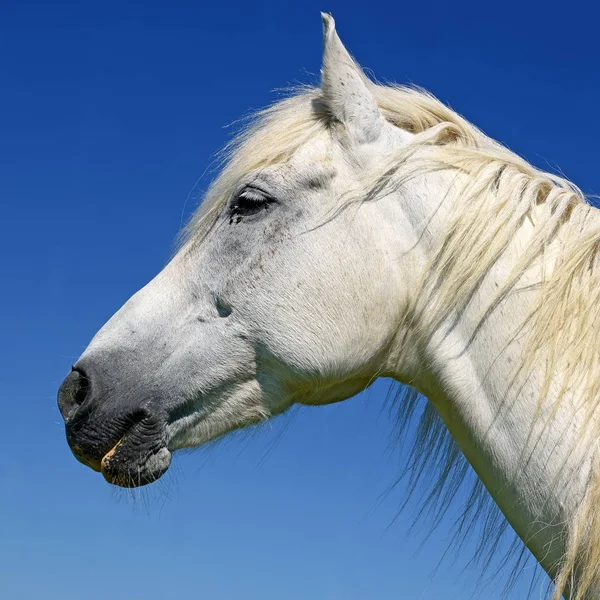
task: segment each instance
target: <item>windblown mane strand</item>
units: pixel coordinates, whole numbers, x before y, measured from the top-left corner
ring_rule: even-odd
[[[599,266],[600,220],[589,217],[592,210],[583,193],[566,179],[540,171],[489,137],[426,92],[410,87],[373,85],[372,90],[386,120],[418,135],[416,142],[401,150],[392,162],[366,182],[361,201],[376,198],[380,191],[399,186],[416,175],[438,170],[454,170],[464,183],[452,209],[451,226],[430,262],[410,318],[418,318],[424,336],[436,331],[458,307],[459,313],[466,307],[491,268],[505,252],[525,219],[541,206],[545,209],[527,249],[489,306],[490,311],[512,293],[532,264],[542,263],[549,245],[560,232],[561,252],[554,260],[551,274],[542,273],[537,303],[527,324],[528,348],[514,378],[538,361],[547,364],[540,399],[547,393],[556,371],[564,374],[555,402],[559,403],[567,390],[574,386],[584,390],[584,408],[592,424],[600,396],[600,378],[593,377],[598,360],[598,341],[592,326],[600,321],[600,272]],[[303,144],[317,136],[330,135],[328,116],[322,108],[319,88],[306,88],[254,116],[247,128],[227,146],[221,156],[224,168],[207,192],[205,200],[185,230],[182,244],[196,244],[209,232],[225,203],[244,175],[262,167],[287,161]],[[437,524],[471,471],[444,425],[431,406],[424,404],[406,473],[413,488],[427,471],[433,474],[423,511],[433,510]],[[600,563],[600,476],[596,468],[578,517],[570,526],[565,544],[567,551],[556,582],[554,600],[570,587],[573,600],[584,600],[588,589],[597,584],[595,566]],[[476,480],[456,527],[457,541],[473,529],[473,517],[483,517],[482,538],[488,542],[487,562],[507,526],[481,484]],[[411,400],[396,403],[401,408],[398,421],[403,431],[417,414],[415,395]],[[576,569],[582,581],[574,591],[572,578]],[[599,439],[600,431],[589,433]]]

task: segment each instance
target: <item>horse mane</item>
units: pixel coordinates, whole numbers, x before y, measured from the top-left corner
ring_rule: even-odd
[[[539,170],[494,140],[425,91],[411,87],[372,85],[372,91],[386,120],[418,136],[367,182],[358,201],[373,199],[383,190],[402,185],[412,177],[437,170],[452,170],[461,176],[461,187],[451,212],[451,225],[430,262],[410,318],[418,317],[425,333],[439,328],[454,310],[461,313],[528,217],[542,214],[527,248],[490,305],[490,311],[516,290],[529,268],[547,258],[548,247],[560,236],[560,254],[552,257],[552,272],[541,272],[535,304],[526,325],[528,348],[514,378],[536,364],[545,364],[540,400],[556,385],[555,374],[560,373],[559,389],[552,394],[556,404],[574,387],[582,391],[580,408],[598,431],[589,432],[591,440],[600,438],[596,412],[600,395],[600,377],[594,377],[600,342],[593,325],[600,322],[600,271],[599,266],[600,222],[582,191],[564,178]],[[201,206],[183,232],[182,244],[196,244],[206,235],[241,178],[248,172],[288,160],[303,144],[317,136],[330,135],[330,119],[321,102],[319,88],[305,87],[255,115],[220,155],[221,173],[212,183]],[[419,412],[418,394],[410,392],[398,405],[399,435],[404,435],[415,417],[418,422],[405,474],[411,489],[431,475],[423,511],[432,509],[438,523],[462,485],[474,474],[433,407],[424,401]],[[567,588],[573,600],[582,600],[598,581],[597,567],[600,563],[600,471],[594,462],[591,480],[575,521],[567,525],[564,559],[557,569],[553,599],[558,600]],[[478,479],[474,480],[461,518],[456,523],[456,540],[473,530],[476,517],[483,517],[482,540],[476,552],[488,563],[508,525]],[[578,572],[579,588],[574,588],[574,572]],[[527,555],[524,545],[519,561]]]
[[[427,267],[409,319],[417,319],[421,338],[430,337],[455,314],[463,312],[498,259],[505,253],[526,219],[535,220],[534,232],[520,258],[481,315],[481,322],[511,294],[531,285],[531,269],[537,266],[534,286],[536,293],[529,317],[515,334],[525,337],[524,353],[512,376],[513,397],[520,392],[516,383],[537,365],[543,365],[537,415],[548,424],[565,396],[574,401],[573,415],[581,411],[586,430],[579,432],[591,455],[600,436],[599,414],[600,382],[596,372],[600,348],[594,324],[600,322],[600,304],[595,301],[600,294],[600,220],[582,192],[566,179],[540,171],[475,128],[429,95],[400,88],[377,87],[376,96],[385,116],[395,123],[406,123],[395,116],[405,103],[417,108],[412,120],[421,128],[420,110],[446,119],[433,126],[431,139],[424,138],[418,159],[406,160],[411,148],[399,152],[396,170],[387,166],[372,189],[382,189],[401,184],[416,174],[449,168],[461,175],[448,229]],[[590,480],[573,522],[567,524],[563,542],[565,550],[561,564],[556,565],[555,600],[568,588],[574,600],[583,600],[591,589],[600,585],[600,470],[594,453]],[[438,476],[427,499],[443,511],[464,474],[463,456],[455,450],[444,427],[428,413],[434,411],[427,405],[422,414],[411,462],[417,474],[431,466]],[[483,507],[479,487],[475,483],[456,532],[461,533],[469,519]],[[491,540],[490,549],[497,545],[500,524],[489,510],[484,530]],[[541,417],[542,400],[552,398],[551,417]],[[411,410],[410,403],[400,403],[402,410]]]

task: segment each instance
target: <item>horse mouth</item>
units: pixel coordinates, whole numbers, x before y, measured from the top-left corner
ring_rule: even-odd
[[[139,487],[156,481],[169,469],[172,454],[166,446],[165,425],[163,420],[143,410],[125,416],[121,416],[98,423],[91,414],[84,411],[66,422],[67,440],[75,457],[85,465],[102,474],[106,481],[114,485],[127,488]]]
[[[129,449],[128,436],[124,436],[111,450],[105,454],[100,462],[100,471],[107,482],[120,487],[129,488],[139,487],[153,482],[160,478],[169,468],[171,460],[171,453],[164,445],[149,454],[140,456],[140,449],[133,446]]]

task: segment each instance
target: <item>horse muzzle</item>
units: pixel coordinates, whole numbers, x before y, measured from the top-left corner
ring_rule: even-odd
[[[137,406],[130,401],[121,406],[116,405],[87,372],[75,367],[62,383],[58,393],[58,405],[65,422],[65,430],[68,443],[74,455],[80,462],[101,473],[109,483],[123,487],[137,487],[153,482],[163,475],[170,465],[171,454],[166,445],[166,418],[158,411],[153,411],[149,401]]]

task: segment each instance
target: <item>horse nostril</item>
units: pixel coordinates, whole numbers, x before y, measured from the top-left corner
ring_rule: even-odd
[[[67,376],[61,385],[58,392],[58,403],[59,409],[65,421],[69,420],[83,403],[88,395],[90,387],[90,383],[88,378],[81,371],[73,369],[71,373]]]

